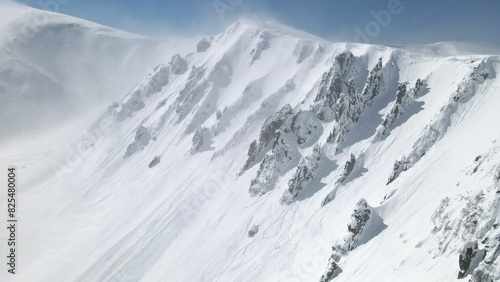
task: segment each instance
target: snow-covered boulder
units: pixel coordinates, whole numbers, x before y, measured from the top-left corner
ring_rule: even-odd
[[[152,137],[150,133],[149,129],[148,129],[141,125],[137,130],[136,132],[134,141],[127,147],[127,150],[125,154],[125,158],[129,157],[130,156],[136,152],[143,149],[146,145],[148,145]]]
[[[175,54],[171,59],[171,60],[169,64],[171,68],[172,73],[177,74],[183,74],[187,71],[188,67],[187,61],[180,56],[180,54]]]
[[[204,52],[210,48],[211,47],[211,43],[207,38],[203,38],[202,40],[197,43],[197,52]]]
[[[150,161],[149,168],[150,168],[154,167],[160,163],[161,158],[160,156],[156,156],[156,158],[155,156],[151,162]]]

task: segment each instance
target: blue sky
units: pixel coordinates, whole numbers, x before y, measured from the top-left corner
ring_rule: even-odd
[[[53,10],[132,32],[158,37],[188,32],[190,34],[207,34],[220,32],[225,27],[242,16],[249,16],[263,19],[274,19],[284,24],[295,27],[334,41],[353,41],[383,44],[422,44],[443,41],[471,42],[492,47],[500,46],[500,0],[444,0],[440,1],[422,0],[297,0],[116,0],[18,0],[35,8]],[[381,15],[378,23],[373,13]],[[44,7],[43,3],[56,4]]]

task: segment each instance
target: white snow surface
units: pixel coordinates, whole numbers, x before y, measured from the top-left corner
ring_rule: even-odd
[[[339,259],[340,272],[331,281],[457,281],[461,248],[469,241],[477,241],[480,250],[487,250],[486,260],[473,265],[489,274],[496,281],[500,279],[498,254],[500,173],[499,86],[500,57],[492,55],[441,55],[400,48],[347,43],[332,43],[279,24],[241,20],[209,39],[211,45],[203,52],[196,52],[197,40],[183,50],[69,17],[50,13],[48,22],[13,56],[0,56],[0,126],[3,135],[14,134],[13,124],[26,132],[34,119],[44,119],[50,110],[38,110],[33,104],[44,104],[58,114],[46,122],[52,130],[63,130],[62,117],[80,122],[89,129],[82,134],[67,133],[61,146],[28,154],[22,143],[35,136],[19,134],[15,144],[2,140],[0,151],[11,152],[0,157],[0,168],[16,165],[18,174],[18,274],[8,275],[5,262],[0,268],[0,281],[318,281],[325,271],[335,243],[343,240],[357,202],[364,198],[385,228],[366,227],[357,246]],[[346,50],[355,56],[361,95],[368,74],[381,59],[384,68],[381,91],[353,123],[342,144],[328,143],[326,139],[338,121],[320,121],[322,133],[311,142],[296,145],[290,137],[285,138],[296,155],[292,164],[270,173],[276,183],[264,195],[250,195],[249,188],[265,155],[274,155],[273,142],[248,170],[242,172],[250,143],[258,138],[264,121],[288,103],[295,112],[311,110],[324,74],[331,69],[337,56]],[[309,156],[315,144],[320,144],[327,158],[290,206],[279,203],[301,157]],[[376,131],[395,103],[398,84],[414,85],[418,78],[426,83],[425,95],[416,96],[381,139]],[[425,154],[386,186],[396,161],[415,152],[414,144],[423,146]],[[27,23],[24,16],[0,27],[0,44],[6,44],[6,36]],[[343,183],[337,181],[351,155],[363,156]],[[210,144],[193,152],[193,135],[202,129]],[[467,99],[449,106],[459,86],[467,82]],[[0,229],[0,254],[7,254],[7,229]],[[479,64],[489,73],[485,79],[469,80]],[[427,143],[423,139],[437,123],[443,129]],[[154,66],[142,82],[138,80],[148,63],[156,59]],[[6,191],[0,195],[0,207],[6,207]],[[40,91],[39,84],[57,90]],[[6,173],[0,173],[0,183],[6,183]],[[161,161],[150,169],[149,164],[156,158]],[[322,207],[321,203],[328,195],[331,201]],[[69,106],[77,104],[84,115]],[[42,130],[36,140],[47,138]],[[169,61],[176,52],[182,56]],[[258,232],[249,238],[249,229]],[[89,113],[99,109],[98,117]],[[88,127],[89,117],[95,121]]]

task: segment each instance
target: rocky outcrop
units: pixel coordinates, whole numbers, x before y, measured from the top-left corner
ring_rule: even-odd
[[[250,237],[254,237],[259,231],[259,225],[253,225],[248,231],[247,236]]]
[[[161,158],[160,156],[156,156],[150,163],[148,167],[151,168],[155,167],[156,166],[160,163]]]
[[[212,136],[209,129],[207,128],[202,127],[198,127],[194,133],[192,141],[191,154],[195,154],[199,152],[205,151],[211,149],[212,140]]]
[[[396,94],[396,100],[389,113],[385,116],[383,121],[381,125],[377,128],[377,135],[375,140],[381,140],[389,131],[392,127],[396,121],[406,110],[414,101],[414,99],[421,95],[425,88],[425,84],[419,78],[415,84],[413,88],[408,87],[407,84],[401,84],[398,86],[398,90]]]
[[[333,65],[328,72],[324,74],[320,82],[320,86],[317,94],[315,98],[311,109],[318,117],[321,121],[330,122],[335,118],[337,109],[337,104],[342,95],[349,92],[354,98],[356,90],[354,87],[355,83],[359,77],[359,73],[364,67],[362,62],[350,52],[346,51],[336,56]]]
[[[127,150],[125,154],[125,158],[129,157],[130,156],[136,152],[143,149],[146,145],[148,145],[152,137],[148,129],[141,125],[137,130],[136,132],[134,141],[127,147]]]
[[[484,251],[479,251],[477,242],[472,242],[470,241],[465,244],[460,251],[459,258],[459,268],[460,268],[457,279],[463,279],[468,273],[471,269],[471,265],[474,269],[478,264],[478,260],[484,259]]]
[[[310,111],[303,111],[301,110],[293,116],[291,120],[290,130],[294,136],[296,141],[298,145],[308,146],[317,141],[323,131],[323,128],[321,123],[315,115]]]
[[[343,171],[338,181],[339,183],[343,183],[351,173],[353,170],[356,164],[356,159],[354,155],[352,153],[351,155],[350,160],[345,163]]]
[[[253,48],[250,54],[250,64],[252,64],[256,61],[260,59],[262,52],[270,48],[270,44],[271,34],[267,31],[259,31],[259,36],[257,40],[257,42],[254,49]]]
[[[340,94],[336,102],[334,120],[335,118],[336,123],[332,131],[328,137],[326,142],[333,143],[340,143],[344,142],[346,136],[354,124],[358,122],[365,110],[373,104],[374,100],[380,93],[384,85],[384,73],[386,70],[382,65],[382,58],[378,62],[368,75],[366,83],[362,93],[359,93],[359,90],[355,88],[356,77],[352,77],[345,83],[345,90]]]
[[[197,43],[197,53],[204,52],[210,48],[211,47],[211,43],[207,38],[203,38],[202,40]]]
[[[332,254],[329,259],[327,267],[324,273],[320,278],[320,282],[326,282],[330,281],[338,275],[339,263],[341,258],[346,255],[360,244],[366,242],[379,233],[386,227],[383,223],[383,221],[371,206],[367,203],[365,199],[362,199],[358,201],[351,217],[351,221],[348,225],[348,231],[342,242],[335,244],[332,248]],[[368,232],[365,230],[371,230]]]
[[[187,61],[184,59],[178,54],[177,54],[172,57],[170,62],[169,64],[171,68],[172,73],[180,75],[180,74],[184,74],[187,71],[188,67]]]
[[[493,76],[494,72],[491,61],[486,60],[478,63],[474,68],[468,77],[463,79],[455,93],[452,94],[448,102],[425,129],[420,138],[413,145],[411,153],[407,156],[403,156],[401,160],[396,160],[393,171],[389,177],[388,185],[401,173],[400,164],[405,163],[404,170],[407,170],[422,158],[431,147],[445,135],[450,125],[453,117],[457,111],[460,105],[464,104],[470,100],[477,91],[477,89],[487,78]]]
[[[242,172],[246,171],[250,167],[251,167],[258,158],[260,156],[268,151],[272,140],[275,138],[276,131],[283,128],[285,124],[293,114],[293,110],[289,104],[284,106],[277,112],[274,115],[267,118],[261,128],[259,135],[258,140],[254,140],[250,145],[248,152],[248,157],[242,169]]]
[[[276,131],[272,150],[268,153],[266,155],[261,163],[256,176],[251,182],[249,190],[250,195],[253,196],[263,195],[273,189],[278,178],[281,174],[289,169],[296,159],[300,156],[296,148],[291,143],[286,134],[283,134],[280,130]]]
[[[289,205],[289,204],[293,203],[299,194],[304,188],[305,186],[313,180],[317,173],[318,168],[320,167],[321,155],[321,146],[322,145],[318,144],[314,146],[312,153],[302,158],[299,163],[294,174],[288,183],[288,189],[284,193],[280,199],[280,203]]]

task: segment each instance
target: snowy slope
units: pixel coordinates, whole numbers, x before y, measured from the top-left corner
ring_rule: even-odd
[[[499,244],[500,134],[497,123],[500,118],[497,72],[500,68],[499,56],[426,56],[423,52],[380,46],[328,42],[278,24],[245,20],[234,24],[218,35],[206,38],[196,45],[197,53],[185,52],[166,61],[106,110],[82,136],[77,137],[67,146],[44,155],[2,158],[2,166],[16,164],[20,170],[21,230],[19,234],[19,273],[11,281],[321,281],[456,281],[460,271],[476,281],[500,280]],[[2,230],[2,241],[8,235]]]
[[[178,45],[173,46],[174,39],[160,42],[106,27],[68,16],[30,8],[15,3],[1,2],[0,7],[4,16],[0,22],[0,120],[11,119],[10,122],[0,123],[0,130],[4,133],[0,138],[0,143],[5,146],[11,143],[17,144],[20,139],[27,140],[51,130],[54,138],[49,138],[48,142],[57,143],[59,127],[74,128],[77,123],[85,127],[112,102],[137,83],[160,61],[171,56],[180,50],[186,50],[184,41],[192,45],[192,40],[175,40]],[[80,134],[83,128],[79,127],[73,134]],[[34,147],[42,148],[40,141]],[[16,146],[9,146],[11,152]]]

